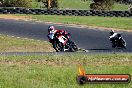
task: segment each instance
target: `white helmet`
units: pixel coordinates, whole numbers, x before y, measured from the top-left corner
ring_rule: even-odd
[[[54,26],[49,26],[48,28],[48,32],[52,31],[53,33],[55,30]]]

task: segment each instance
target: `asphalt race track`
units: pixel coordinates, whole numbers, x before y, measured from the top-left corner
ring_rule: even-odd
[[[127,43],[127,47],[126,51],[124,48],[123,50],[119,49],[112,49],[111,46],[111,42],[110,44],[108,37],[109,39],[109,30],[94,29],[90,29],[81,27],[76,27],[61,25],[55,25],[57,29],[63,29],[70,33],[71,33],[71,41],[72,39],[75,43],[76,41],[77,46],[80,48],[88,50],[90,52],[114,52],[112,51],[121,52],[132,52],[132,33],[124,32],[120,32],[123,36]],[[46,37],[48,32],[47,31],[48,26],[53,24],[48,24],[37,22],[26,21],[22,21],[10,20],[0,19],[0,34],[12,35],[13,36],[27,38],[32,38],[32,39],[48,41],[47,37]]]

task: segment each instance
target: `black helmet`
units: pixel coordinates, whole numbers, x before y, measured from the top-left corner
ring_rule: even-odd
[[[110,33],[110,35],[113,35],[114,34],[114,30],[111,30]]]

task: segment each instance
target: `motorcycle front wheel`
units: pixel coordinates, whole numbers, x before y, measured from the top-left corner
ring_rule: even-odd
[[[78,51],[77,45],[73,42],[71,40],[69,46],[70,46],[69,50],[70,52],[74,52]]]

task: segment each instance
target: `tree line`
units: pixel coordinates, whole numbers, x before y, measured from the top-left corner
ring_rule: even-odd
[[[111,9],[113,6],[115,2],[125,1],[123,0],[91,0],[92,2],[89,7],[91,8],[89,9],[96,10],[111,10]],[[31,2],[32,4],[33,0],[0,0],[0,7],[27,7],[28,8],[32,7]],[[34,1],[43,3],[44,8],[51,9],[58,9],[59,7],[59,2],[58,1],[60,0],[36,0]],[[80,0],[86,2],[90,0]]]

